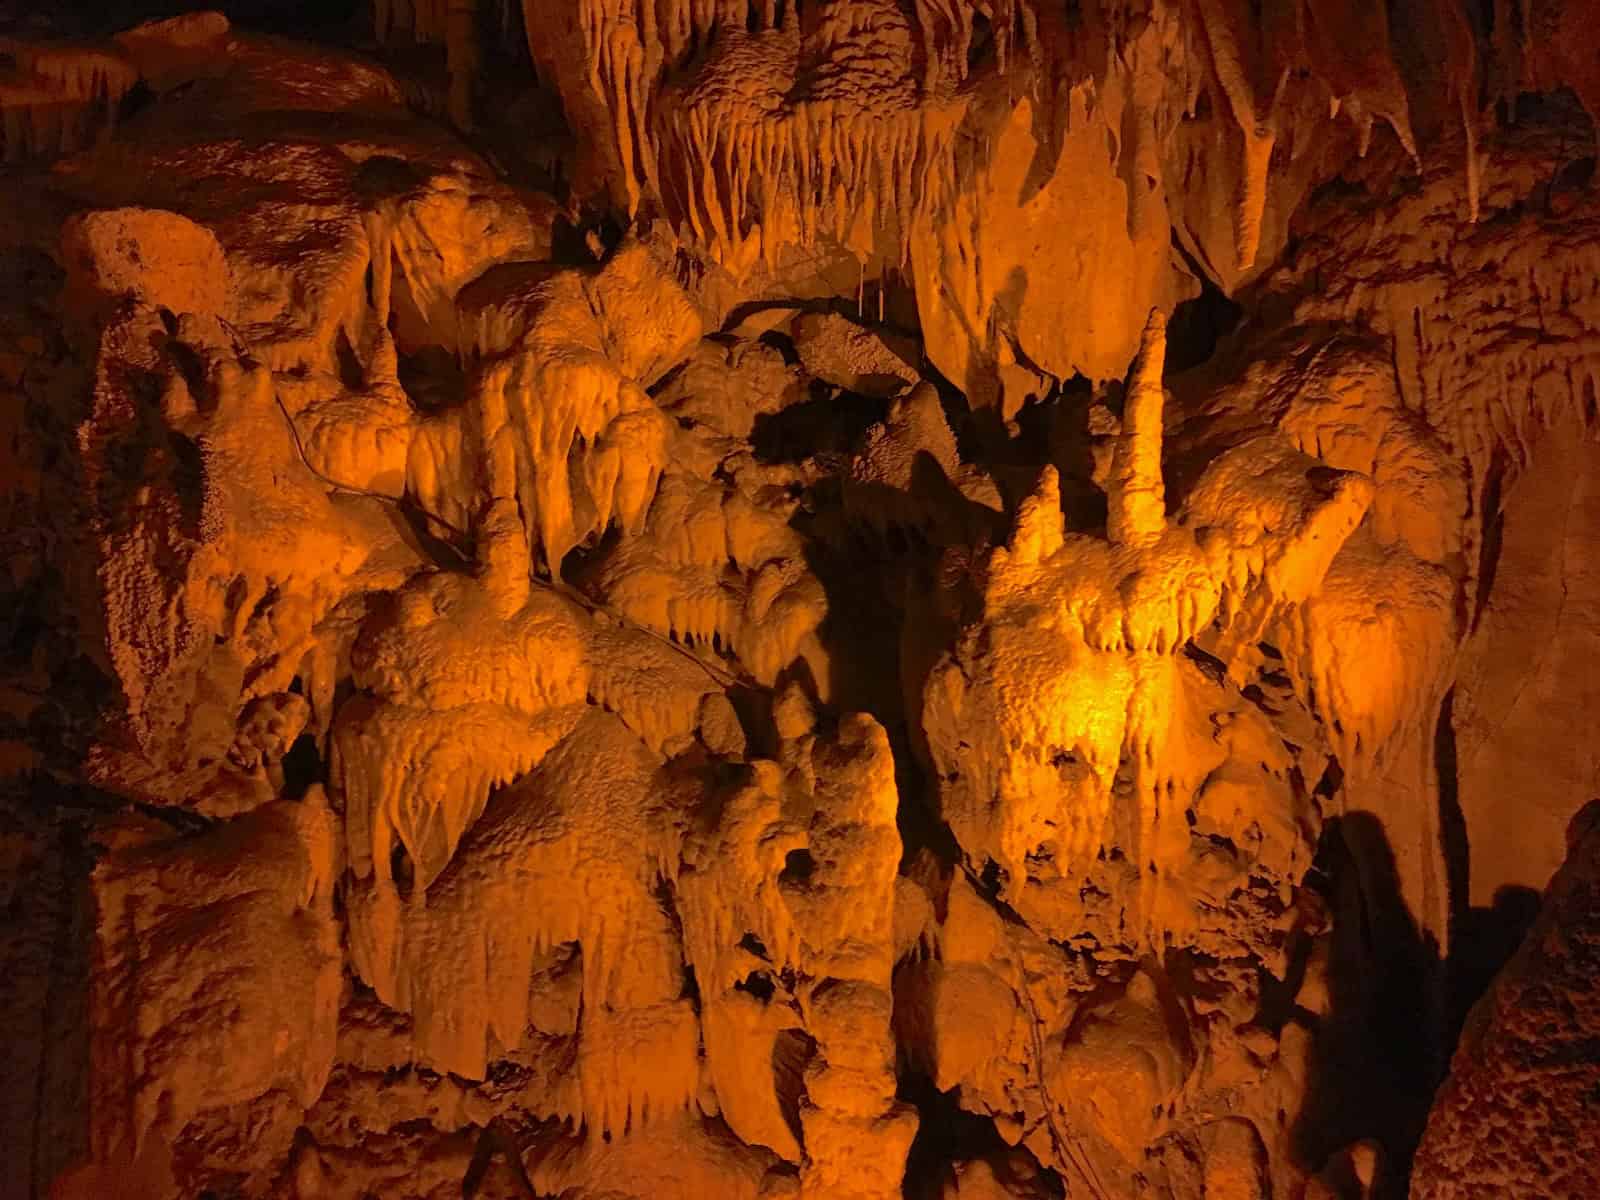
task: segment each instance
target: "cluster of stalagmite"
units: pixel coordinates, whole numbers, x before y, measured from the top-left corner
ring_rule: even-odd
[[[951,658],[935,667],[926,686],[923,720],[938,775],[954,783],[944,800],[946,818],[969,854],[988,856],[1000,869],[1000,895],[1027,913],[1031,862],[1043,862],[1052,884],[1074,891],[1110,847],[1123,846],[1141,889],[1154,888],[1168,864],[1176,866],[1177,890],[1186,890],[1186,853],[1192,822],[1182,818],[1212,764],[1192,745],[1205,701],[1192,694],[1201,672],[1179,665],[1185,647],[1209,636],[1225,647],[1252,648],[1320,590],[1332,563],[1369,510],[1374,487],[1365,476],[1333,470],[1267,433],[1245,440],[1210,463],[1169,525],[1161,466],[1165,322],[1158,312],[1150,318],[1127,385],[1121,424],[1105,457],[1104,479],[1108,508],[1104,537],[1064,532],[1057,472],[1047,465],[1039,488],[1021,504],[1010,540],[979,565],[982,612]],[[1133,813],[1112,812],[1119,770],[1129,774]],[[1170,931],[1174,923],[1165,913],[1151,913],[1157,930]],[[1046,918],[1065,933],[1078,915]]]
[[[1592,176],[1600,83],[1573,3],[1497,3],[1486,22],[1452,0],[1086,3],[810,0],[380,0],[363,54],[266,36],[196,13],[110,36],[0,40],[6,181],[37,202],[0,220],[0,578],[19,615],[0,624],[0,891],[17,920],[2,936],[0,1054],[23,1082],[0,1116],[23,1196],[644,1198],[1365,1200],[1404,1192],[1441,1197],[1525,1184],[1498,1156],[1535,1019],[1578,1022],[1594,838],[1581,823],[1536,935],[1476,1013],[1424,1140],[1468,968],[1567,854],[1566,821],[1600,784],[1585,713],[1600,660],[1600,494],[1589,459],[1600,391],[1600,202]],[[563,194],[498,97],[517,71],[573,130]],[[1576,1122],[1574,1088],[1554,1081],[1537,1134]]]

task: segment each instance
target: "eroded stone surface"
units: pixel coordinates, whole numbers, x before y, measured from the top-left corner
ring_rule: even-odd
[[[7,899],[4,1146],[19,1196],[1032,1198],[1359,1199],[1400,1193],[1448,1041],[1463,944],[1560,861],[1562,827],[1596,786],[1584,700],[1596,675],[1591,448],[1600,365],[1594,133],[1600,86],[1581,5],[1339,0],[948,4],[413,3],[385,2],[314,44],[198,12],[124,30],[72,3],[31,23],[0,8],[4,185],[25,201],[0,214],[0,643],[0,895]],[[1554,885],[1546,915],[1471,1023],[1417,1163],[1418,1195],[1584,1189],[1582,1070],[1553,1078],[1549,1056],[1584,1044],[1585,835]]]
[[[1597,1186],[1596,1164],[1580,1150],[1593,1119],[1594,1090],[1600,1065],[1594,1050],[1594,1030],[1598,1024],[1595,945],[1600,909],[1597,870],[1599,851],[1592,804],[1574,819],[1568,858],[1550,881],[1543,910],[1518,951],[1470,1015],[1448,1079],[1441,1090],[1418,1155],[1411,1194],[1421,1200],[1475,1194],[1484,1188],[1509,1197],[1583,1195]]]

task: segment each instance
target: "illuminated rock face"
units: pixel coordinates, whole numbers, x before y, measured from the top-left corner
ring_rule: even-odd
[[[1033,1198],[1316,1199],[1584,1192],[1588,884],[1595,839],[1569,819],[1600,787],[1588,718],[1600,662],[1593,440],[1600,400],[1600,196],[1593,176],[1600,54],[1580,3],[905,2],[383,1],[318,42],[290,40],[281,6],[254,5],[272,35],[192,12],[118,31],[85,5],[0,22],[0,147],[12,206],[0,216],[0,501],[8,609],[0,674],[0,988],[4,1197]],[[1463,1012],[1511,952],[1563,858],[1534,933],[1472,1015],[1430,1119]]]

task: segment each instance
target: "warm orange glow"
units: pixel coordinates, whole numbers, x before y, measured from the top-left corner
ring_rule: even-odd
[[[1592,968],[1600,684],[1600,190],[1594,171],[1600,52],[1579,1],[771,0],[398,0],[181,13],[119,31],[104,5],[66,0],[0,22],[0,764],[0,1058],[13,1080],[0,1129],[17,1196],[629,1200],[1352,1200],[1596,1194]]]

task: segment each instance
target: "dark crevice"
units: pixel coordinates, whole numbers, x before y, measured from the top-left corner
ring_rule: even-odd
[[[404,845],[396,843],[392,849],[390,857],[390,873],[397,893],[402,900],[409,900],[413,889],[415,878],[412,860]]]
[[[780,1032],[774,1040],[771,1056],[771,1065],[778,1106],[783,1119],[798,1143],[804,1146],[804,1133],[801,1121],[801,1108],[806,1098],[805,1069],[817,1053],[818,1043],[811,1035],[799,1028],[790,1028]]]
[[[785,859],[785,864],[779,876],[779,883],[792,886],[802,885],[810,881],[816,869],[816,863],[809,849],[802,848],[789,851]]]
[[[1177,304],[1169,317],[1167,331],[1166,373],[1170,375],[1189,370],[1206,362],[1212,357],[1221,341],[1238,327],[1245,314],[1243,307],[1229,298],[1187,250],[1175,233],[1172,239],[1173,251],[1180,256],[1201,287],[1200,295]]]
[[[282,760],[284,779],[284,793],[287,798],[297,800],[304,798],[312,785],[324,779],[324,767],[316,736],[310,733],[302,733],[294,742]]]
[[[1042,1167],[1028,1150],[1009,1145],[1000,1135],[992,1118],[962,1109],[960,1088],[940,1092],[930,1078],[920,1071],[905,1071],[900,1077],[897,1098],[916,1106],[920,1123],[907,1158],[902,1194],[908,1200],[937,1200],[953,1194],[959,1168],[979,1160],[985,1163],[1005,1194],[1064,1198],[1068,1194],[1058,1174]]]
[[[757,459],[767,463],[797,462],[812,456],[831,455],[841,460],[852,451],[869,428],[885,420],[888,413],[888,401],[848,392],[840,392],[825,384],[813,382],[809,400],[788,407],[777,413],[757,416],[751,439]]]
[[[1492,457],[1483,489],[1481,517],[1482,527],[1482,541],[1480,546],[1477,591],[1474,602],[1470,629],[1476,630],[1491,599],[1503,545],[1505,516],[1503,506],[1503,493],[1510,465],[1507,453],[1498,449]]]

